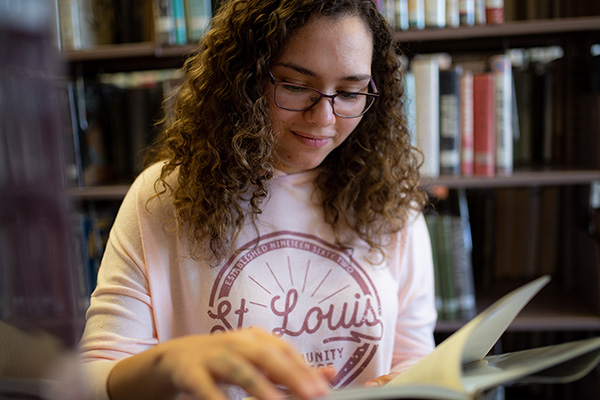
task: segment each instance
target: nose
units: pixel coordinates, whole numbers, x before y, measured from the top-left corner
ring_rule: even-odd
[[[313,106],[309,109],[304,112],[304,117],[306,121],[314,124],[320,126],[327,126],[332,124],[336,121],[336,116],[333,111],[332,99],[330,99],[323,97]]]

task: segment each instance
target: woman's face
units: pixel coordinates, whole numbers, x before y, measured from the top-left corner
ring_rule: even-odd
[[[364,92],[369,85],[371,74],[371,62],[373,49],[372,35],[359,17],[346,17],[336,20],[325,17],[317,17],[312,19],[295,33],[284,50],[282,55],[271,64],[270,68],[275,80],[308,86],[330,95],[340,92]],[[333,113],[331,99],[321,98],[317,104],[305,111],[290,111],[279,108],[274,102],[274,85],[269,85],[266,94],[269,100],[270,112],[276,137],[274,166],[281,171],[292,174],[313,169],[320,165],[327,155],[344,141],[360,122],[362,117],[354,118],[341,118]]]

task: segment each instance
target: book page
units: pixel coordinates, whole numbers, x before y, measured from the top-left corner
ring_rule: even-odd
[[[457,391],[465,391],[462,380],[463,365],[483,359],[517,315],[535,294],[551,279],[547,276],[543,276],[513,291],[501,298],[439,345],[435,350],[412,367],[390,381],[387,386],[397,386],[417,383],[441,385]],[[471,385],[468,392],[472,392],[476,386]]]
[[[548,383],[565,383],[579,379],[592,370],[600,361],[600,337],[589,339],[509,353],[498,355],[490,356],[465,367],[464,373],[463,384],[467,391],[479,390],[494,387],[507,382]]]

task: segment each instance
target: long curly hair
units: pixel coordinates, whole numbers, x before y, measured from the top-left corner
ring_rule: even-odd
[[[275,139],[264,93],[269,82],[268,65],[280,55],[291,36],[314,16],[324,16],[337,19],[348,16],[360,16],[373,35],[372,76],[381,95],[346,141],[328,155],[320,167],[316,185],[321,195],[326,221],[334,227],[338,241],[350,231],[367,243],[372,250],[382,251],[386,236],[397,232],[404,227],[411,210],[421,210],[428,196],[419,188],[418,151],[412,147],[403,111],[404,93],[400,64],[391,28],[370,0],[226,0],[213,19],[211,27],[200,42],[199,52],[184,62],[185,80],[174,101],[172,120],[159,136],[157,151],[151,162],[165,161],[156,189],[159,195],[172,190],[179,226],[186,226],[194,257],[205,252],[207,243],[215,259],[222,259],[233,247],[240,231],[247,222],[254,224],[261,213],[261,204],[268,194],[266,183],[273,175],[273,152]],[[178,184],[175,190],[167,184],[167,177],[177,169]]]

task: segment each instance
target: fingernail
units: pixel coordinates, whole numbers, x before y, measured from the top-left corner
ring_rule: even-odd
[[[367,381],[365,384],[366,387],[378,387],[379,385],[377,381],[371,380],[372,381]]]

